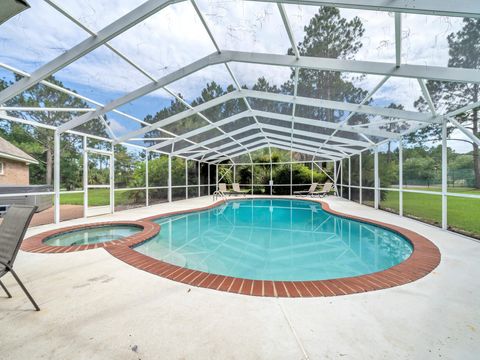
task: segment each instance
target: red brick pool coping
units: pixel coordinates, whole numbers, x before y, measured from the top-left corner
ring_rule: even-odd
[[[63,253],[87,250],[99,248],[107,248],[113,246],[131,246],[146,241],[159,233],[160,227],[159,225],[150,221],[141,221],[121,221],[101,222],[78,225],[60,228],[44,232],[25,239],[21,245],[21,249],[28,252],[47,253]],[[142,229],[140,232],[117,240],[92,244],[65,246],[53,246],[45,244],[45,241],[56,235],[84,229],[108,226],[114,225],[136,226]]]
[[[325,280],[303,281],[274,281],[245,279],[208,273],[173,265],[150,257],[135,251],[133,247],[155,236],[161,227],[151,221],[163,217],[205,210],[218,206],[224,201],[219,201],[205,207],[172,212],[146,218],[136,222],[113,222],[92,224],[88,226],[108,225],[122,223],[126,224],[141,223],[144,227],[144,231],[124,239],[101,244],[95,244],[90,246],[101,247],[120,260],[141,270],[172,280],[193,286],[247,295],[271,297],[320,297],[346,295],[389,288],[406,284],[418,280],[433,271],[439,265],[441,258],[440,251],[431,241],[415,232],[398,226],[342,213],[331,209],[327,203],[313,199],[307,200],[319,202],[324,210],[332,214],[342,217],[376,225],[400,234],[410,241],[413,246],[413,251],[410,257],[401,263],[380,272],[352,277]],[[47,246],[42,243],[43,239],[54,234],[85,227],[81,225],[40,234],[26,240],[22,246],[27,251],[50,252],[51,248],[59,249],[59,247]],[[82,250],[84,246],[88,247],[91,245],[83,245],[78,249],[68,249],[54,252],[64,252]],[[155,224],[157,228],[147,228],[147,224]],[[34,244],[41,247],[34,248]],[[36,238],[35,242],[30,239]]]

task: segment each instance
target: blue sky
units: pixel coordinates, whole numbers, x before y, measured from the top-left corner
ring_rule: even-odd
[[[157,78],[167,74],[215,51],[209,38],[190,2],[186,1],[168,7],[110,42],[117,49],[128,56],[145,70]],[[30,0],[31,8],[2,25],[0,31],[0,62],[31,72],[87,37],[89,35],[42,0]],[[229,0],[203,0],[197,2],[220,47],[226,49],[284,54],[290,44],[282,23],[276,4]],[[106,103],[146,84],[149,80],[127,64],[104,46],[55,74],[68,87],[95,100]],[[446,66],[448,58],[448,47],[446,39],[448,34],[461,28],[461,19],[409,14],[402,17],[402,62],[410,64],[437,65]],[[341,10],[341,14],[348,19],[358,16],[364,24],[365,32],[362,41],[364,45],[355,58],[360,60],[383,61],[393,62],[395,57],[393,15],[388,13],[351,10]],[[80,2],[75,0],[55,1],[95,32],[99,30],[137,6],[140,2],[131,0],[85,0]],[[420,88],[415,80],[392,78],[374,96],[375,105],[385,106],[392,102],[400,103],[407,109],[414,110],[413,101],[420,96]],[[214,80],[223,86],[232,83],[229,74],[222,65],[208,68],[170,85],[169,89],[184,95],[189,102],[196,97],[207,81]],[[282,84],[289,77],[290,69],[277,67],[233,63],[231,67],[241,84],[252,85],[259,76],[264,76],[273,84]],[[123,111],[141,118],[148,114],[152,114],[169,104],[172,99],[165,91],[158,91],[122,107]],[[314,7],[285,4],[296,41],[302,41],[304,34],[304,27],[319,9]],[[368,90],[373,88],[380,80],[379,76],[367,75],[357,84]],[[122,119],[118,125],[128,129],[135,127],[133,123]],[[5,73],[0,71],[3,78]]]

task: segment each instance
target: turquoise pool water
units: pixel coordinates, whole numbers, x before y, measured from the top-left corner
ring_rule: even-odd
[[[135,248],[136,251],[172,264],[206,272],[236,277],[260,280],[319,280],[354,276],[384,270],[401,262],[410,256],[412,249],[410,242],[394,232],[375,226],[336,216],[322,210],[320,204],[309,201],[293,200],[271,200],[256,199],[232,201],[210,210],[163,218],[156,220],[161,226],[160,234]]]
[[[47,239],[44,243],[51,246],[63,246],[82,245],[86,245],[117,240],[137,233],[142,230],[140,227],[128,225],[109,225],[76,230],[56,235]]]

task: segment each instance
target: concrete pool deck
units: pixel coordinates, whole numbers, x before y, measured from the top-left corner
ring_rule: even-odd
[[[443,257],[440,265],[429,275],[412,283],[389,289],[345,296],[321,298],[265,298],[245,296],[189,286],[156,276],[129,266],[101,249],[61,254],[19,253],[15,268],[41,307],[41,312],[35,312],[10,275],[1,278],[14,296],[11,300],[0,294],[0,357],[7,359],[211,359],[260,359],[320,359],[333,358],[356,359],[477,359],[480,352],[480,243],[418,222],[337,198],[327,198],[326,202],[335,210],[408,228],[428,238],[439,247]],[[90,222],[135,220],[161,213],[205,206],[212,203],[212,197],[202,197],[86,219],[78,219],[62,223],[61,227]],[[59,227],[54,225],[44,225],[29,230],[27,236]]]

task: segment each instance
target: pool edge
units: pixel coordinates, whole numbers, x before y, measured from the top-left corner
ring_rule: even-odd
[[[437,246],[423,236],[413,231],[394,225],[370,219],[347,214],[331,209],[328,203],[317,199],[296,198],[294,199],[320,203],[323,210],[334,215],[382,227],[398,233],[407,239],[413,246],[412,254],[404,261],[390,268],[374,273],[350,277],[326,280],[300,281],[278,281],[245,279],[213,274],[181,267],[158,260],[133,250],[134,244],[123,244],[105,248],[110,254],[122,261],[141,270],[178,282],[193,286],[234,293],[254,296],[275,297],[320,297],[346,295],[390,288],[407,284],[422,278],[430,273],[440,264],[441,254]],[[218,206],[226,202],[222,200],[207,206],[162,214],[141,219],[141,221],[149,222],[162,217],[207,210]],[[280,197],[247,197],[241,199],[287,199]]]

